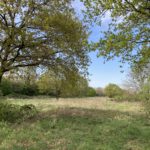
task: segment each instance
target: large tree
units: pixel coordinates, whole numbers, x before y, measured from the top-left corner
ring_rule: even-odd
[[[74,70],[64,70],[64,68],[60,68],[60,67],[54,70],[48,70],[43,74],[40,77],[37,83],[38,84],[39,92],[42,94],[44,94],[56,96],[57,100],[60,96],[63,97],[78,97],[87,96],[88,92],[87,94],[89,88],[88,87],[88,82],[86,78],[81,75],[78,71]]]
[[[88,51],[87,46],[87,35],[86,28],[82,24],[75,16],[71,7],[71,0],[63,0],[59,1],[55,0],[1,0],[0,3],[0,60],[0,83],[4,73],[13,69],[21,67],[34,66],[59,66],[61,65],[70,68],[75,67],[81,70],[87,66],[88,59],[87,55]]]
[[[85,13],[86,20],[97,23],[102,23],[103,19],[110,14],[110,18],[109,30],[105,31],[101,39],[95,44],[95,48],[99,49],[99,54],[100,56],[104,56],[107,60],[111,59],[117,56],[121,58],[120,61],[123,62],[128,62],[132,64],[137,64],[137,66],[142,68],[145,64],[149,63],[150,59],[150,1],[148,0],[82,0],[84,3],[86,8]]]
[[[135,66],[133,66],[127,76],[127,78],[124,83],[125,84],[123,84],[126,89],[132,92],[137,92],[141,91],[144,85],[149,83],[150,81],[149,82],[150,78],[150,63],[148,64],[144,67],[142,67],[142,71],[140,67],[139,69]]]

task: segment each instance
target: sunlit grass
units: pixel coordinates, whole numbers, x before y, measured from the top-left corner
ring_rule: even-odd
[[[33,99],[29,99],[19,100],[10,99],[6,101],[20,105],[32,103],[37,106],[39,110],[39,115],[35,118],[26,121],[19,124],[11,124],[0,122],[0,150],[67,150],[149,150],[150,144],[149,140],[150,138],[150,123],[148,119],[144,117],[143,109],[142,105],[138,102],[114,102],[104,98],[61,99],[58,101],[54,99],[42,99],[37,98]]]
[[[102,97],[101,99],[100,97],[94,98],[66,98],[68,99],[61,98],[58,100],[57,100],[54,98],[47,98],[39,99],[35,97],[36,98],[28,99],[8,99],[9,102],[21,105],[28,104],[33,104],[39,109],[42,111],[45,111],[50,110],[53,108],[58,108],[62,107],[69,108],[67,107],[83,108],[93,109],[110,110],[116,110],[126,112],[130,112],[141,113],[143,110],[142,104],[139,102],[118,102],[112,101],[108,98]]]

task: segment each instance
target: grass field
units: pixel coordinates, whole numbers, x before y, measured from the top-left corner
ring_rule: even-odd
[[[39,111],[39,115],[31,120],[28,120],[19,124],[11,124],[0,122],[0,150],[67,150],[150,150],[150,121],[144,115],[144,111],[142,105],[138,102],[113,102],[108,99],[104,98],[91,98],[61,99],[58,101],[54,99],[36,98],[31,99],[16,99],[18,100],[10,99],[6,100],[10,103],[13,103],[21,105],[26,104],[33,104],[37,107]]]

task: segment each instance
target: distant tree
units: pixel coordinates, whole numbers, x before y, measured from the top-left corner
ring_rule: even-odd
[[[149,63],[150,53],[150,1],[148,0],[82,0],[82,2],[84,2],[86,8],[85,13],[85,19],[89,21],[93,24],[94,21],[97,25],[101,24],[104,18],[109,16],[110,13],[110,19],[109,29],[102,34],[104,34],[100,40],[96,43],[94,45],[94,49],[99,49],[99,56],[103,56],[108,60],[113,59],[111,58],[117,57],[121,58],[120,62],[128,62],[132,64],[137,64],[137,68],[141,68],[146,65],[145,64]]]
[[[124,82],[123,85],[128,91],[135,92],[139,92],[143,87],[148,82],[150,78],[150,63],[148,63],[144,68],[143,66],[141,70],[141,68],[133,67],[131,69],[127,76],[127,78]]]
[[[96,88],[96,92],[97,96],[104,96],[104,89],[99,87],[100,88]]]
[[[55,96],[58,100],[59,98],[62,94],[66,88],[70,83],[70,85],[74,82],[75,82],[76,78],[72,79],[73,77],[76,73],[76,71],[72,71],[67,69],[67,71],[62,68],[59,67],[59,68],[52,70],[52,69],[47,70],[44,74],[40,76],[38,82],[37,82],[39,90],[40,93],[43,94]],[[69,88],[70,90],[70,87]]]
[[[0,82],[5,72],[22,67],[35,66],[53,66],[62,65],[71,68],[75,66],[80,70],[85,69],[88,63],[88,59],[87,52],[88,54],[87,41],[88,34],[87,36],[86,28],[75,16],[71,7],[71,0],[63,0],[59,1],[53,0],[47,1],[49,0],[20,0],[22,1],[14,0],[2,0],[0,3],[0,33],[1,37],[0,42]]]
[[[114,84],[110,84],[106,86],[104,90],[106,96],[111,97],[109,98],[114,98],[116,96],[121,96],[123,92],[123,91],[118,85]]]
[[[18,68],[10,71],[4,76],[11,81],[17,82],[21,82],[27,85],[31,85],[36,83],[38,77],[37,68],[33,66],[29,66],[29,67],[22,68]]]
[[[80,73],[75,70],[68,70],[64,71],[64,69],[60,68],[56,70],[49,70],[42,75],[41,76],[39,79],[37,83],[38,85],[39,91],[41,94],[45,94],[55,96],[58,100],[59,98],[60,97],[80,97],[87,96],[89,90],[88,83],[87,79],[83,77]]]
[[[55,77],[53,72],[51,71],[47,71],[49,72],[46,72],[40,76],[38,81],[37,82],[38,88],[40,93],[42,94],[49,95],[53,95],[54,97],[54,89]]]
[[[88,87],[87,91],[87,95],[85,96],[89,97],[93,97],[97,95],[96,92],[96,90],[94,88],[90,87]]]

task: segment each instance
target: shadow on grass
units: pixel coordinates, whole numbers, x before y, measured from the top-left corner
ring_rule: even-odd
[[[10,126],[6,125],[5,130],[0,131],[2,136],[0,138],[0,148],[5,149],[10,149],[14,150],[21,149],[23,150],[28,149],[34,149],[38,150],[45,149],[68,150],[66,149],[77,150],[93,150],[97,149],[102,150],[148,150],[150,145],[149,141],[150,135],[150,125],[146,124],[148,120],[144,116],[130,113],[111,110],[102,110],[75,108],[60,108],[46,112],[41,112],[37,117],[24,122],[19,125],[14,125]]]
[[[143,114],[138,114],[140,113],[137,114],[133,112],[124,112],[116,110],[105,110],[95,109],[79,108],[74,107],[70,108],[59,108],[45,112],[41,112],[40,114],[40,118],[53,117],[62,117],[69,116],[76,117],[74,116],[79,117],[91,117],[95,118],[94,117],[98,118],[101,117],[114,119],[117,116],[130,116],[132,118],[138,118],[145,117],[145,115]]]

